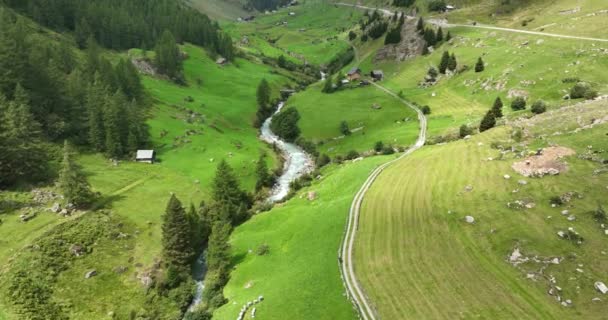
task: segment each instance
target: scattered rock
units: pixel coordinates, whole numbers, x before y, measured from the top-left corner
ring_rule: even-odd
[[[473,189],[473,187],[469,185],[465,186],[464,190],[467,192],[471,192]]]
[[[70,253],[77,257],[83,256],[86,252],[84,247],[82,245],[78,244],[74,244],[69,248]]]
[[[573,215],[569,215],[571,216],[568,216],[567,220],[569,221],[573,221],[577,218]]]
[[[525,180],[518,180],[518,184],[523,185],[527,185],[527,181]]]
[[[564,210],[560,213],[563,215],[569,215],[569,210]]]
[[[505,180],[506,178],[507,180],[511,178],[510,175],[506,174],[503,176]]]
[[[603,282],[597,281],[599,282],[595,282],[594,287],[603,294],[604,294],[608,293],[608,286],[606,286]]]
[[[466,215],[468,216],[465,216],[465,221],[470,224],[474,223],[475,221],[474,217],[470,216]]]
[[[560,263],[560,259],[556,257],[557,258],[553,258],[551,261],[552,264],[558,265]]]
[[[93,269],[93,270],[88,271],[85,275],[85,279],[88,279],[93,277],[97,275],[98,274],[96,270]]]
[[[309,191],[307,195],[307,199],[310,201],[313,201],[317,199],[317,193],[314,191]]]
[[[114,267],[114,272],[118,274],[122,274],[126,272],[128,269],[128,267],[124,266],[119,266],[115,268]]]
[[[58,213],[61,209],[60,204],[56,202],[55,202],[51,208],[50,207],[50,211],[54,213]]]

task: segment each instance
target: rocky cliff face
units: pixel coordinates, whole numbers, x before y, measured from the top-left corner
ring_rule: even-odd
[[[416,27],[417,22],[416,19],[408,19],[403,25],[401,31],[401,42],[397,44],[392,44],[386,45],[377,52],[373,62],[377,62],[385,60],[390,60],[403,61],[421,55],[426,44],[421,35],[417,32]]]

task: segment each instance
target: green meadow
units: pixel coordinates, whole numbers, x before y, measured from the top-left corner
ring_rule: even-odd
[[[331,5],[323,1],[306,1],[301,5],[280,9],[273,13],[264,14],[264,13],[257,14],[255,19],[250,22],[231,23],[223,25],[224,29],[234,37],[240,47],[248,52],[275,58],[282,55],[300,63],[307,61],[313,64],[325,64],[330,62],[335,56],[344,51],[350,46],[347,41],[347,30],[357,23],[363,12],[359,10]],[[243,36],[247,36],[250,40],[248,45],[241,42]],[[290,11],[296,15],[289,15]]]
[[[405,98],[421,105],[429,105],[432,111],[429,117],[429,135],[439,135],[452,132],[462,124],[477,125],[483,115],[491,106],[496,97],[501,97],[505,105],[504,114],[522,115],[529,111],[513,113],[510,109],[509,91],[514,90],[525,92],[528,96],[528,108],[535,100],[542,99],[548,103],[550,109],[564,104],[563,97],[574,84],[561,81],[567,78],[576,78],[589,83],[600,92],[606,91],[608,77],[602,70],[608,68],[608,59],[601,51],[602,44],[589,41],[562,39],[497,31],[481,30],[466,28],[450,28],[453,38],[452,43],[445,43],[431,54],[400,63],[392,61],[373,63],[373,54],[359,64],[364,71],[374,68],[384,69],[387,80],[381,84],[395,92],[403,92]],[[467,65],[468,70],[450,77],[442,76],[436,85],[426,88],[418,86],[431,66],[436,68],[444,51],[454,53],[460,66]],[[485,71],[478,73],[474,72],[473,66],[480,56],[486,64]]]
[[[351,303],[345,296],[345,289],[341,281],[338,260],[338,252],[349,208],[354,195],[369,173],[377,166],[391,158],[384,156],[365,159],[354,163],[348,161],[340,165],[333,165],[321,171],[321,180],[315,180],[311,186],[297,193],[295,197],[265,213],[254,216],[250,221],[236,228],[231,238],[235,266],[224,292],[229,302],[214,314],[215,319],[235,319],[243,305],[261,295],[264,296],[264,301],[256,306],[256,318],[273,319],[355,319],[356,314]],[[269,253],[261,256],[256,254],[257,247],[264,244],[269,245]],[[315,192],[318,198],[312,201],[306,198],[309,192]],[[245,319],[250,319],[249,311]]]
[[[147,270],[159,259],[161,234],[160,219],[170,193],[176,193],[185,205],[207,199],[216,164],[222,159],[226,159],[240,178],[241,186],[247,190],[253,190],[255,183],[253,162],[263,153],[268,154],[269,167],[274,168],[278,163],[272,150],[257,139],[257,130],[251,126],[256,110],[255,93],[257,85],[262,78],[267,78],[277,95],[278,89],[289,82],[284,76],[271,72],[271,68],[242,59],[225,66],[218,66],[200,47],[185,45],[182,49],[190,55],[184,64],[188,86],[179,86],[157,78],[145,77],[142,82],[155,102],[149,111],[150,115],[149,123],[153,148],[157,151],[159,162],[152,165],[121,161],[117,167],[100,155],[82,155],[79,160],[85,171],[94,190],[102,193],[100,205],[110,210],[110,218],[116,223],[124,226],[124,232],[132,236],[122,243],[101,239],[93,253],[77,260],[57,278],[53,299],[63,304],[67,304],[73,318],[87,319],[102,318],[111,311],[117,315],[127,317],[131,311],[137,312],[147,303],[145,291],[136,276]],[[65,220],[53,214],[45,212],[26,224],[18,222],[18,212],[2,215],[3,223],[0,227],[0,232],[11,237],[3,237],[0,256],[5,263],[0,270],[10,276],[11,266],[27,263],[31,255],[18,252],[24,245],[33,242],[44,233]],[[176,314],[177,308],[165,298],[158,297],[156,303],[160,304],[166,315]],[[101,275],[89,281],[82,281],[85,272],[95,268]],[[119,275],[112,270],[119,266],[128,267],[127,272]],[[18,193],[12,196],[28,199],[30,195]],[[0,290],[6,290],[4,280],[0,277]],[[5,315],[11,320],[16,316]]]
[[[396,147],[406,147],[416,140],[419,128],[417,117],[413,111],[399,101],[373,86],[349,88],[329,94],[321,92],[322,82],[302,92],[291,97],[287,102],[287,106],[293,106],[299,111],[301,118],[298,124],[302,131],[303,137],[319,144],[319,152],[331,155],[344,155],[353,150],[360,152],[372,151],[376,142],[381,141],[386,145],[392,145]],[[340,131],[340,125],[341,121],[347,121],[352,135],[344,136]],[[374,104],[381,109],[373,109]]]

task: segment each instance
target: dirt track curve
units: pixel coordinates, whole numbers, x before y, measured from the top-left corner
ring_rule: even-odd
[[[604,42],[608,42],[608,39],[597,38],[566,35],[525,30],[492,26],[479,24],[452,24],[447,22],[447,20],[430,19],[425,22],[446,28],[456,27],[460,27],[495,30],[518,33],[559,38]],[[335,5],[348,6],[366,10],[377,10],[386,16],[392,16],[395,12],[382,8],[376,8],[358,5],[343,3],[335,3]],[[416,18],[412,16],[408,16],[408,18]]]
[[[364,293],[356,277],[354,268],[352,255],[359,218],[361,204],[365,195],[373,183],[383,170],[393,163],[409,155],[420,148],[425,144],[427,123],[424,114],[415,106],[377,83],[373,83],[374,86],[392,96],[417,112],[420,125],[420,129],[418,138],[415,144],[399,157],[380,166],[373,171],[369,176],[354,198],[350,209],[345,233],[339,253],[339,258],[342,276],[350,298],[353,302],[364,320],[376,320],[376,315],[367,297]]]

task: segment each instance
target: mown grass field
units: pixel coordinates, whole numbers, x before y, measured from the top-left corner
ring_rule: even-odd
[[[159,79],[147,77],[143,79],[144,85],[154,100],[149,122],[153,148],[157,151],[159,162],[153,165],[141,164],[126,160],[115,166],[101,155],[83,155],[79,160],[85,171],[94,190],[102,193],[104,206],[111,210],[113,219],[122,224],[131,238],[126,242],[100,241],[92,253],[79,259],[57,278],[53,299],[69,306],[70,317],[77,319],[103,319],[111,310],[119,317],[128,317],[131,311],[139,312],[148,302],[145,291],[136,276],[145,271],[159,258],[161,237],[160,220],[171,192],[176,193],[186,206],[209,197],[209,189],[217,162],[225,158],[235,170],[243,188],[250,191],[255,183],[253,163],[262,152],[267,153],[270,168],[277,166],[276,157],[270,148],[257,139],[257,131],[251,125],[256,110],[255,93],[257,85],[262,78],[266,78],[276,90],[289,80],[278,74],[272,73],[270,68],[241,59],[235,63],[220,67],[198,47],[187,45],[182,48],[190,55],[184,66],[188,86],[178,86]],[[19,250],[64,219],[46,212],[26,224],[18,222],[18,212],[12,212],[0,216],[5,222],[0,227],[0,233],[11,237],[3,237],[0,253],[3,262],[1,270],[10,276],[11,265],[27,263],[27,259],[18,254]],[[175,315],[178,309],[166,298],[160,297],[153,302],[163,310],[165,316]],[[84,273],[95,268],[100,276],[83,282]],[[8,196],[28,202],[29,194],[17,194]],[[119,266],[129,267],[127,272],[119,275],[112,270]],[[6,289],[3,274],[0,278],[0,289],[3,297]],[[7,319],[17,319],[7,307]],[[189,110],[198,113],[192,118]],[[197,132],[188,136],[187,131]]]
[[[274,13],[256,15],[256,19],[250,22],[230,23],[224,24],[223,28],[233,36],[239,43],[244,35],[249,38],[249,44],[238,44],[242,49],[251,53],[275,57],[282,55],[300,63],[307,61],[314,64],[327,64],[338,54],[346,50],[350,45],[346,42],[348,30],[357,22],[363,13],[359,10],[335,6],[323,1],[306,1],[302,5],[281,9]],[[294,12],[295,16],[290,16],[289,12]]]
[[[302,137],[320,144],[318,148],[320,152],[330,155],[344,155],[352,150],[363,152],[372,150],[376,141],[383,141],[385,145],[401,146],[405,147],[414,142],[417,136],[419,127],[416,115],[413,111],[398,100],[372,86],[345,89],[331,94],[321,93],[322,82],[302,92],[291,97],[287,102],[287,106],[295,106],[302,117],[298,124],[302,131]],[[348,136],[344,136],[340,131],[340,125],[341,121],[346,121],[353,132]],[[382,109],[372,109],[373,104],[379,105]]]
[[[297,193],[294,198],[268,212],[257,215],[249,221],[235,229],[231,239],[235,268],[232,272],[230,281],[224,291],[229,302],[214,314],[214,319],[234,319],[246,302],[263,295],[265,300],[257,306],[256,319],[354,319],[356,314],[351,303],[346,299],[344,286],[341,281],[337,256],[349,207],[354,195],[373,168],[390,159],[393,156],[372,157],[355,163],[347,162],[341,165],[333,165],[323,170],[321,180],[314,181],[313,185]],[[268,255],[259,256],[254,252],[262,243],[270,246]],[[318,198],[312,202],[305,198],[308,191],[316,192]],[[249,310],[246,319],[251,319]]]
[[[387,319],[489,318],[496,319],[600,319],[605,315],[606,301],[592,302],[592,298],[602,296],[592,287],[595,281],[607,281],[605,271],[608,265],[605,249],[606,235],[588,211],[597,209],[598,204],[608,205],[606,195],[608,180],[605,174],[593,174],[602,164],[572,156],[565,159],[570,169],[558,175],[541,178],[525,178],[509,167],[514,161],[521,161],[508,152],[500,161],[499,151],[490,147],[493,142],[520,145],[509,141],[510,127],[499,127],[474,137],[445,145],[425,147],[384,171],[364,199],[355,254],[357,274],[380,317]],[[572,148],[579,154],[586,152],[589,144],[602,155],[608,146],[605,136],[608,128],[605,124],[586,131],[525,141],[532,150],[553,143]],[[519,248],[526,257],[538,256],[542,260],[555,257],[563,258],[559,265],[550,264],[538,275],[543,264],[527,262],[518,269],[507,263],[514,248]],[[549,134],[559,130],[563,121],[576,118],[577,110],[571,110],[560,117],[549,115],[530,130]],[[571,191],[580,192],[584,197],[555,208],[550,206],[549,198]],[[580,246],[558,237],[556,232],[573,226],[586,240]],[[548,293],[550,276],[555,276],[563,300],[572,299],[572,307],[563,307]],[[532,201],[537,205],[531,209],[515,210],[507,207],[507,203],[522,199]],[[569,221],[560,212],[566,208],[577,220]],[[474,216],[475,224],[469,224],[463,220],[466,215]],[[600,114],[605,115],[606,102],[602,102]],[[536,274],[535,280],[527,279],[528,272]],[[519,179],[527,180],[528,185],[519,185]],[[472,191],[466,192],[465,186],[472,186]],[[502,178],[507,173],[511,179]]]

